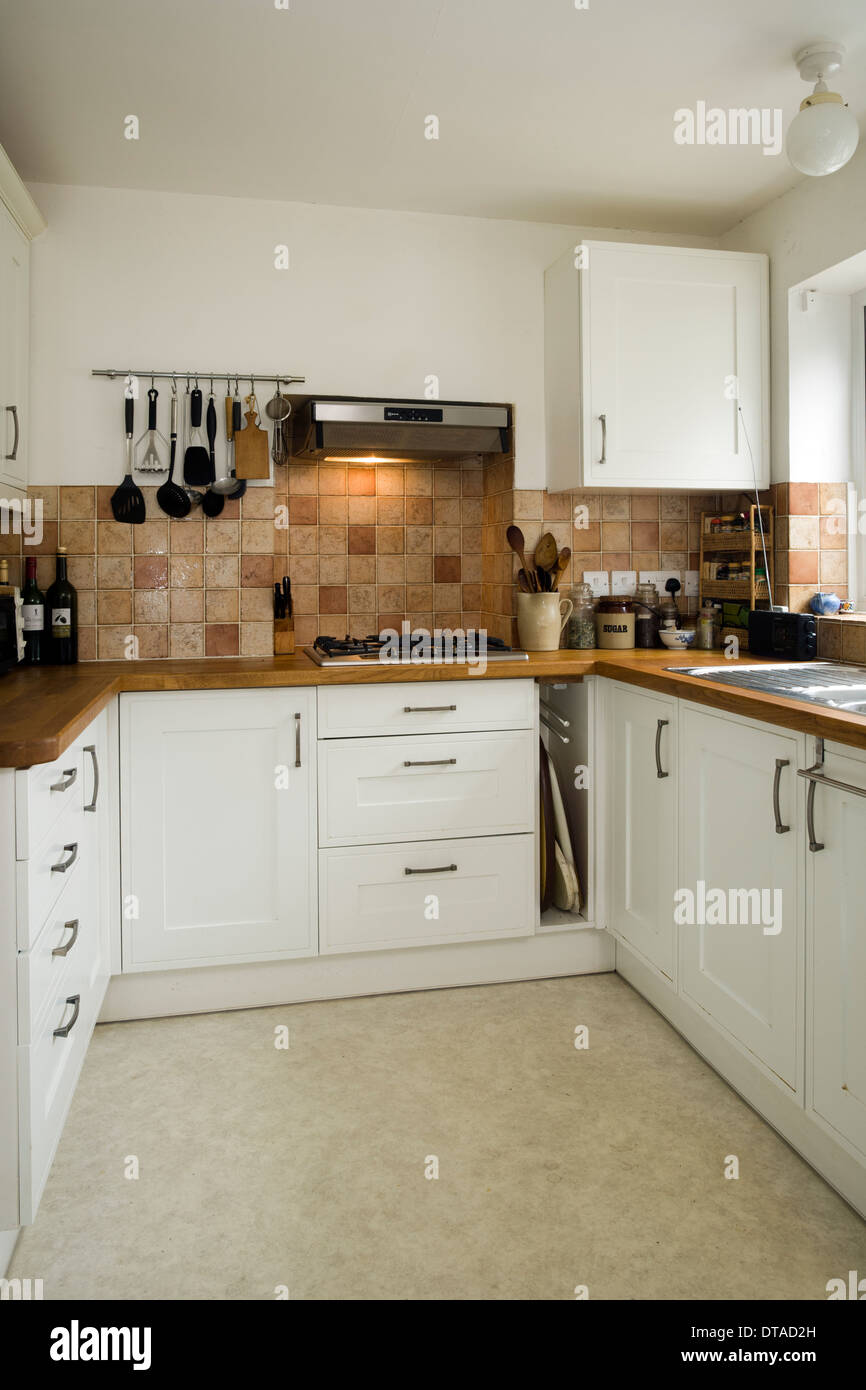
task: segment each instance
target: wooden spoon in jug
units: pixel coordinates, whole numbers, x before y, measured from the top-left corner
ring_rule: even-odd
[[[506,530],[506,538],[510,547],[519,558],[525,575],[531,591],[536,592],[540,589],[535,571],[530,569],[525,556],[525,539],[521,529],[512,523]]]

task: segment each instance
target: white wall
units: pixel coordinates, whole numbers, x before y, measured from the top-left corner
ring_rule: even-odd
[[[866,250],[866,141],[850,163],[838,173],[822,178],[806,178],[797,187],[750,216],[721,238],[720,244],[727,249],[766,252],[770,255],[773,479],[781,482],[792,476],[791,467],[789,404],[788,290],[822,271]],[[801,413],[798,409],[796,428],[800,429]],[[800,466],[799,452],[795,449],[796,467]]]
[[[850,295],[816,292],[804,309],[803,290],[792,290],[789,296],[788,337],[790,402],[789,415],[789,475],[793,481],[845,481],[851,477],[852,343],[852,308]]]
[[[428,374],[439,376],[441,398],[510,401],[516,405],[518,486],[543,487],[543,270],[580,236],[670,244],[712,246],[705,238],[250,200],[51,185],[30,186],[49,228],[33,245],[31,477],[35,483],[119,483],[123,473],[122,384],[89,377],[93,367],[284,371],[307,376],[306,389],[333,394],[421,397]],[[292,263],[288,272],[274,269],[274,247],[286,243]],[[161,427],[167,435],[166,395],[161,395]],[[135,433],[144,425],[142,405]]]

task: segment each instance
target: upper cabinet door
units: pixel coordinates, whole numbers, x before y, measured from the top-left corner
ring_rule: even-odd
[[[749,440],[759,487],[768,484],[768,435],[767,258],[761,255],[587,242],[552,267],[546,278],[546,353],[548,485],[553,491],[573,487],[729,489],[754,486]]]
[[[29,242],[0,203],[0,417],[0,482],[5,487],[23,491],[27,487],[29,340]]]

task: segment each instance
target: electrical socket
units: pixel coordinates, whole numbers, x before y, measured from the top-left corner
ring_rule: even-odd
[[[609,574],[605,571],[592,572],[588,571],[583,571],[583,581],[590,585],[595,598],[609,595],[610,591],[609,584]]]
[[[613,571],[611,574],[611,593],[614,595],[633,595],[636,583],[636,571]]]
[[[660,600],[666,597],[665,585],[668,579],[674,578],[681,582],[682,576],[680,571],[672,570],[658,571],[641,571],[639,577],[641,582],[647,582],[654,583],[658,591]]]

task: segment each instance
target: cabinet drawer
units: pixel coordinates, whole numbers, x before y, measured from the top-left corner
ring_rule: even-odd
[[[94,877],[84,868],[68,882],[53,906],[33,948],[18,955],[18,1039],[21,1044],[31,1043],[36,1036],[37,1024],[46,1007],[49,997],[65,997],[65,993],[75,992],[68,984],[69,973],[74,970],[77,978],[85,978],[100,951],[98,899]]]
[[[442,841],[433,845],[403,844],[391,846],[325,850],[320,853],[320,954],[330,954],[534,935],[537,910],[534,834]]]
[[[533,728],[535,721],[535,687],[532,679],[471,679],[462,680],[318,688],[318,726],[320,739],[363,736]]]
[[[104,976],[87,987],[92,972],[81,972],[70,963],[65,977],[49,998],[36,1026],[31,1044],[18,1047],[20,1193],[20,1221],[23,1226],[33,1221],[63,1127],[104,991]],[[54,1030],[72,1022],[74,1007],[66,998],[79,994],[78,1015],[66,1037],[57,1037]]]
[[[18,893],[18,945],[21,950],[29,950],[35,942],[49,914],[64,888],[79,873],[87,851],[87,827],[92,818],[85,815],[80,804],[70,803],[49,829],[29,859],[17,863]]]
[[[320,845],[361,844],[464,835],[514,834],[534,829],[535,736],[530,730],[493,733],[325,741],[319,744]]]
[[[88,740],[86,731],[56,761],[46,764],[39,764],[16,772],[16,857],[21,860],[29,858],[61,814],[72,806],[81,809],[94,796],[93,757],[84,750]]]

